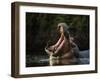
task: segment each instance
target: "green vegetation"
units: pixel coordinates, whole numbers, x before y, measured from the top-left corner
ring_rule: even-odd
[[[56,30],[57,26],[57,24],[61,22],[65,22],[68,26],[71,26],[69,27],[73,29],[71,30],[70,30],[71,35],[73,35],[75,39],[75,41],[78,45],[80,49],[80,50],[89,49],[89,16],[83,15],[70,15],[66,14],[68,15],[64,14],[51,14],[35,13],[26,13],[26,38],[27,42],[26,40],[27,49],[28,51],[32,51],[32,53],[34,49],[36,52],[39,48],[42,51],[46,44],[46,42],[50,40],[55,43],[56,42],[58,38],[58,34]]]

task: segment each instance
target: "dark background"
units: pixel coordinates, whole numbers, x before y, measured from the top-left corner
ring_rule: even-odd
[[[46,66],[48,65],[48,61],[39,61],[43,59],[48,59],[48,55],[46,53],[44,49],[47,44],[48,41],[52,43],[50,44],[55,44],[59,37],[59,34],[56,29],[57,28],[57,24],[61,22],[65,22],[68,26],[70,26],[69,30],[72,37],[73,36],[75,40],[74,41],[78,46],[81,51],[86,50],[90,49],[89,48],[89,16],[87,15],[76,15],[60,14],[55,14],[39,13],[28,13],[27,11],[26,16],[26,67],[44,66]]]

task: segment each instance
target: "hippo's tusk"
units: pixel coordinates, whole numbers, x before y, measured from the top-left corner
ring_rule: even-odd
[[[54,53],[52,52],[51,52],[47,49],[45,48],[46,53],[50,55]]]

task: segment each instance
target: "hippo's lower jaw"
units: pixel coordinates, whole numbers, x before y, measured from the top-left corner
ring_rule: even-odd
[[[46,52],[49,56],[49,65],[52,66],[55,64],[56,64],[60,63],[58,62],[59,58],[60,57],[55,57],[53,56],[53,52],[50,52],[46,47],[45,49]]]
[[[45,48],[46,53],[49,55],[49,64],[50,66],[59,65],[65,65],[72,64],[76,64],[76,58],[74,56],[70,58],[71,57],[65,56],[66,57],[58,56],[55,57],[53,52],[51,52],[47,49]],[[69,54],[68,52],[67,54]]]

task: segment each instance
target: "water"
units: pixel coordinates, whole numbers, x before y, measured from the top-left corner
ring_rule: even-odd
[[[26,67],[38,67],[45,66],[49,66],[49,56],[47,55],[35,55],[29,54],[31,55],[26,55]],[[86,51],[80,51],[80,53],[78,54],[79,56],[77,60],[79,61],[77,61],[79,65],[80,64],[89,64],[90,61],[89,56],[89,50],[84,50]]]

